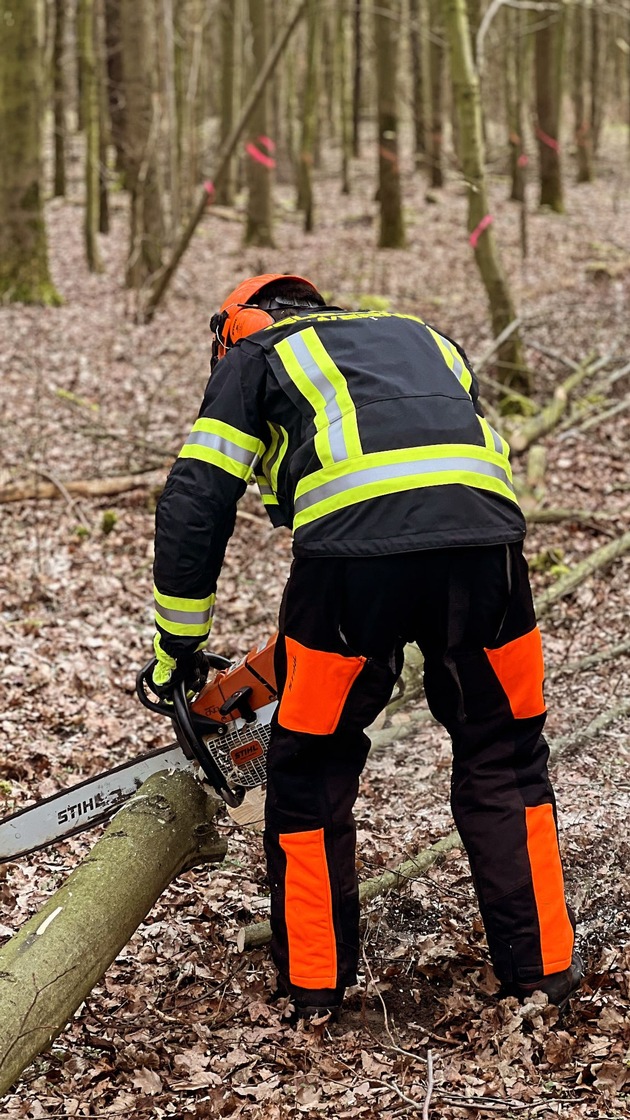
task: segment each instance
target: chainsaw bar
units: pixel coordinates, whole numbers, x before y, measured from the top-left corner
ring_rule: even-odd
[[[52,795],[11,815],[0,822],[0,864],[19,858],[106,821],[131,797],[148,777],[162,770],[195,770],[195,764],[176,743],[166,747],[152,751],[133,761],[125,763]]]

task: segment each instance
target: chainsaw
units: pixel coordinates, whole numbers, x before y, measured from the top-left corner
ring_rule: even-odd
[[[164,770],[191,770],[220,795],[236,823],[260,828],[263,820],[267,754],[271,720],[277,704],[274,658],[276,634],[264,644],[252,650],[236,664],[217,654],[206,652],[207,671],[215,670],[214,676],[191,699],[183,681],[175,688],[171,702],[152,697],[151,682],[155,659],[147,663],[136,676],[136,693],[144,706],[172,720],[177,742],[152,751],[52,795],[0,821],[0,864],[49,846],[108,820],[151,774]]]

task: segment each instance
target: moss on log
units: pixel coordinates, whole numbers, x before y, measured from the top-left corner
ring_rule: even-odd
[[[212,822],[219,802],[209,796],[189,772],[161,772],[148,779],[133,798],[117,813],[90,853],[44,906],[0,951],[0,1098],[8,1091],[25,1067],[62,1031],[65,1025],[146,916],[157,899],[177,874],[200,863],[222,861],[227,843],[218,836]]]

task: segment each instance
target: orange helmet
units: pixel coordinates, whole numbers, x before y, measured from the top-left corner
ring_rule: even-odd
[[[307,306],[306,300],[288,300],[284,304],[281,298],[269,300],[267,308],[260,306],[256,299],[264,288],[276,281],[298,282],[312,288],[313,298],[312,307],[324,306],[324,300],[310,280],[299,276],[280,274],[263,274],[243,280],[225,299],[218,313],[212,316],[210,326],[214,336],[212,348],[211,369],[226,354],[228,349],[241,339],[271,325],[276,321],[270,311],[297,306]]]

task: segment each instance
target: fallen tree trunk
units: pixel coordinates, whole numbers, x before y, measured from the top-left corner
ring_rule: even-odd
[[[537,597],[535,605],[538,619],[544,617],[555,602],[572,592],[588,577],[623,556],[630,548],[630,530],[620,537],[595,550],[584,560],[579,563],[567,574],[558,579],[554,585]]]
[[[7,484],[0,487],[0,503],[6,503],[30,500],[46,500],[65,497],[69,494],[85,497],[104,497],[115,496],[140,487],[163,486],[165,477],[163,469],[134,474],[117,476],[101,479],[88,479],[59,482],[34,480],[20,484]]]
[[[598,372],[610,359],[606,356],[593,362],[586,360],[557,387],[550,402],[534,417],[524,424],[510,430],[508,437],[513,458],[522,454],[534,443],[552,431],[559,423],[567,409],[574,390],[588,378]]]
[[[5,1094],[27,1065],[57,1036],[149,912],[156,900],[177,874],[200,863],[222,861],[227,845],[217,834],[212,823],[219,801],[210,797],[191,774],[183,772],[163,772],[148,779],[133,798],[116,815],[89,854],[51,898],[0,951],[0,1098]]]

